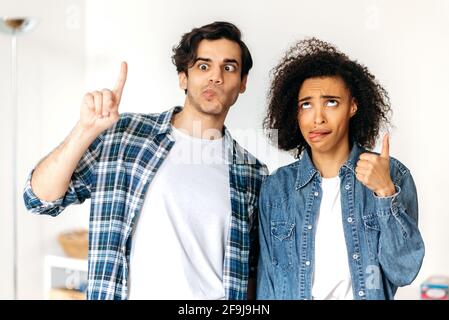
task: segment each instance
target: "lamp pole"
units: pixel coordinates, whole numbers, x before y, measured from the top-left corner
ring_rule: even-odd
[[[12,153],[12,210],[13,232],[13,295],[14,299],[18,299],[18,235],[17,212],[17,145],[18,141],[17,134],[18,100],[18,88],[17,65],[17,36],[28,32],[34,29],[38,23],[37,19],[26,17],[0,17],[0,32],[11,35],[11,70],[10,74],[12,102],[12,125],[13,129],[11,155]]]

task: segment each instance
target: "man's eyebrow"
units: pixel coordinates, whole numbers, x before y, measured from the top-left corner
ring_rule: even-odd
[[[208,58],[198,57],[197,57],[194,62],[195,64],[198,60],[199,61],[211,62],[212,60]]]
[[[198,61],[210,62],[213,60],[209,58],[199,57],[197,57],[194,62],[195,64]],[[237,65],[239,65],[238,61],[235,59],[231,59],[227,58],[223,60],[226,63],[233,63]]]
[[[224,62],[227,63],[233,63],[237,65],[239,65],[238,61],[235,59],[224,59]]]

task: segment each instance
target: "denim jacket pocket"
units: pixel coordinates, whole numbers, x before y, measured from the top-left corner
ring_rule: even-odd
[[[378,251],[380,231],[380,226],[376,215],[370,214],[371,215],[362,216],[363,221],[364,225],[364,237],[366,241],[366,245],[367,245],[370,258],[376,260],[378,255]]]
[[[272,261],[275,266],[280,266],[283,270],[287,270],[291,268],[293,263],[293,256],[292,258],[294,241],[295,237],[294,233],[295,223],[291,223],[287,221],[271,221],[272,248],[273,256],[273,261]]]

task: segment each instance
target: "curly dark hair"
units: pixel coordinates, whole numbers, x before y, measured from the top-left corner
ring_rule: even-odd
[[[389,116],[391,112],[390,102],[388,94],[366,67],[356,61],[350,60],[348,56],[341,52],[333,45],[315,38],[311,38],[300,41],[289,49],[279,64],[271,71],[273,79],[268,94],[268,109],[263,125],[269,138],[279,149],[294,153],[297,158],[305,148],[309,147],[300,130],[297,117],[298,113],[298,93],[303,83],[307,79],[316,77],[337,76],[342,78],[357,105],[357,113],[350,119],[349,128],[349,135],[350,143],[356,143],[368,149],[372,149],[378,136],[380,127],[390,125]],[[272,134],[276,130],[276,135]]]
[[[218,21],[198,28],[191,29],[191,31],[183,35],[178,45],[173,48],[173,52],[172,61],[176,67],[178,73],[185,72],[187,76],[188,68],[192,66],[197,57],[197,49],[201,40],[212,40],[225,39],[236,42],[240,46],[242,63],[241,78],[248,74],[250,69],[252,68],[253,62],[249,49],[243,41],[241,32],[233,23]]]

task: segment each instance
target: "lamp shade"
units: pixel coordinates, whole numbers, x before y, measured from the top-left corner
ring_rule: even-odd
[[[38,23],[38,18],[22,17],[0,17],[0,32],[8,34],[13,34],[18,35],[26,33],[31,31],[35,28]]]

